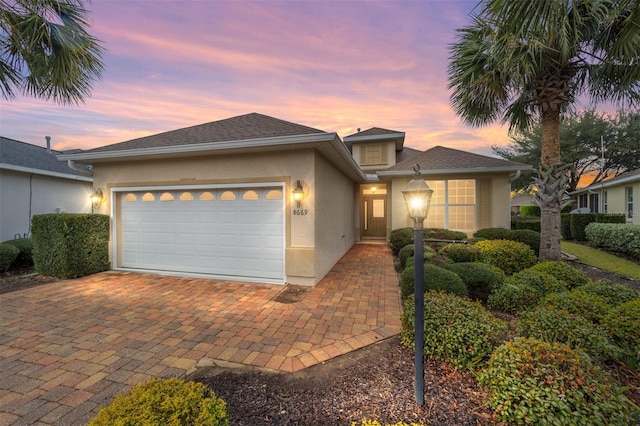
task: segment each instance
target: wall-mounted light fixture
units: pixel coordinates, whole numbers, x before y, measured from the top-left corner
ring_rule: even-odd
[[[294,200],[295,201],[298,208],[300,208],[302,199],[303,199],[304,195],[304,191],[301,184],[300,180],[296,180],[296,186],[293,190],[292,192]]]
[[[371,191],[374,195],[377,191],[377,188],[374,184],[371,188]]]
[[[97,209],[101,206],[104,201],[104,196],[102,191],[100,188],[96,188],[92,194],[91,193],[90,198],[93,208]]]

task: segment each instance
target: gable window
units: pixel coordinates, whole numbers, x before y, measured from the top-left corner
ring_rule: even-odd
[[[626,202],[627,218],[632,220],[633,216],[633,187],[626,187],[625,190],[625,198]]]
[[[387,144],[371,144],[369,145],[361,145],[361,165],[365,166],[374,165],[384,165],[388,163],[387,154]]]
[[[466,232],[473,232],[476,227],[476,182],[472,179],[456,179],[450,180],[427,181],[430,188],[434,190],[428,217],[425,222],[425,227],[432,228],[442,228]]]

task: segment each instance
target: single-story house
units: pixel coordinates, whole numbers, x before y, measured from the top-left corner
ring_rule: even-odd
[[[48,147],[42,147],[0,136],[0,241],[29,236],[32,215],[61,212],[91,213],[90,195],[93,189],[91,172],[85,169],[73,170],[65,163],[58,161],[56,156],[64,153],[50,149],[50,139],[47,140]]]
[[[95,188],[101,188],[105,198],[99,210],[112,218],[111,260],[113,269],[207,276],[246,281],[316,285],[355,242],[366,239],[386,239],[392,229],[411,226],[401,192],[413,176],[413,167],[418,163],[424,177],[435,191],[426,226],[461,230],[470,233],[482,227],[510,227],[510,177],[527,165],[442,147],[434,147],[424,152],[404,147],[405,133],[376,127],[342,138],[336,134],[255,113],[244,115],[140,138],[77,153],[61,155],[58,159],[93,166]]]
[[[519,214],[521,206],[537,205],[535,197],[531,195],[518,195],[511,198],[511,214]]]
[[[609,180],[576,190],[570,194],[574,200],[574,206],[581,208],[588,208],[591,212],[618,213],[624,213],[628,223],[631,223],[640,225],[640,214],[637,210],[637,202],[634,209],[633,194],[640,195],[640,169],[636,169],[621,174]]]

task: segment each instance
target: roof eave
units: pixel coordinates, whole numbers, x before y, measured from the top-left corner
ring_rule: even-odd
[[[587,191],[599,190],[605,188],[607,188],[624,184],[631,182],[640,181],[640,175],[636,175],[614,180],[612,180],[594,184],[588,186],[569,193],[571,195],[576,194]]]
[[[528,170],[533,168],[529,165],[524,165],[522,166],[511,166],[489,167],[458,168],[440,169],[421,169],[420,172],[423,176],[450,174],[467,174],[490,173],[499,173],[516,172],[519,170]],[[377,174],[382,177],[397,177],[412,176],[416,173],[412,170],[391,170],[387,171],[379,171]]]
[[[353,143],[373,141],[376,140],[382,141],[389,140],[393,140],[396,146],[396,150],[401,150],[403,146],[405,137],[405,132],[396,132],[394,133],[390,133],[374,135],[360,136],[349,136],[344,138],[344,142],[347,146],[351,146]]]
[[[50,171],[8,164],[6,163],[0,163],[0,169],[20,172],[58,178],[88,182],[93,182],[92,178],[87,176],[83,176]]]

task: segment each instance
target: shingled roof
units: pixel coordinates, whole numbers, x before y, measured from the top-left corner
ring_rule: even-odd
[[[256,113],[251,113],[243,115],[170,131],[130,140],[85,151],[89,153],[164,147],[191,145],[207,143],[223,142],[309,134],[327,133],[321,130],[297,124]]]
[[[482,171],[478,169],[488,169],[492,170],[499,169],[509,169],[514,170],[532,168],[524,164],[506,160],[463,151],[440,146],[436,146],[413,156],[398,163],[391,167],[379,173],[398,174],[402,172],[408,172],[413,173],[413,167],[418,163],[422,171],[446,171],[448,172],[465,169],[476,172]]]
[[[81,177],[91,179],[85,174],[80,173],[69,168],[66,162],[58,161],[56,156],[65,153],[60,151],[52,150],[48,153],[46,148],[0,136],[0,168],[10,169],[14,170],[29,169],[33,172],[41,171],[44,175],[53,173],[67,175],[71,178]]]

